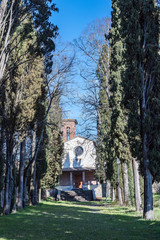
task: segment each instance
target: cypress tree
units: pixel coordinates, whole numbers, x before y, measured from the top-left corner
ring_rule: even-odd
[[[159,19],[158,21],[159,10],[156,5],[156,1],[152,0],[147,0],[125,1],[121,0],[119,5],[121,10],[121,35],[123,36],[125,47],[125,59],[126,69],[123,81],[125,105],[128,110],[129,108],[129,118],[128,125],[130,130],[130,134],[132,154],[139,159],[141,159],[141,171],[144,176],[144,218],[149,219],[153,219],[153,207],[152,186],[152,182],[157,179],[159,180],[160,165],[159,156],[159,133],[160,129],[158,117],[160,112],[159,97],[159,67],[159,56],[158,52],[159,48]]]
[[[111,124],[110,120],[111,116],[110,99],[110,93],[108,81],[109,79],[109,70],[110,54],[110,50],[109,46],[105,45],[103,47],[101,56],[99,60],[99,66],[103,69],[98,69],[97,74],[100,83],[99,96],[98,116],[97,125],[97,130],[98,128],[97,135],[97,151],[96,149],[97,155],[97,177],[100,173],[100,176],[101,182],[106,182],[106,180],[110,178],[110,174],[112,170],[111,169],[110,170],[108,165],[110,161],[111,156],[110,145],[111,138],[110,137],[110,128]]]
[[[4,214],[9,214],[11,210],[11,203],[14,194],[15,174],[15,165],[19,171],[19,180],[18,184],[19,188],[19,205],[22,209],[22,196],[24,196],[23,187],[26,183],[26,177],[24,177],[25,181],[23,185],[23,175],[30,166],[31,162],[27,160],[25,154],[21,154],[20,160],[20,164],[18,164],[18,158],[16,157],[16,153],[19,148],[19,145],[23,145],[24,153],[26,148],[24,140],[29,141],[32,132],[36,124],[37,126],[36,131],[36,136],[43,135],[37,132],[43,132],[42,119],[39,119],[37,113],[40,108],[43,108],[46,96],[46,79],[44,78],[45,74],[50,73],[52,65],[52,52],[55,47],[53,39],[57,33],[57,27],[56,27],[48,21],[52,11],[57,11],[55,4],[51,4],[50,0],[45,1],[41,0],[37,2],[36,0],[24,1],[21,0],[17,1],[7,1],[7,6],[2,4],[6,1],[1,1],[0,6],[0,23],[3,27],[0,31],[4,33],[0,40],[0,48],[1,56],[0,61],[1,65],[0,80],[0,113],[2,117],[1,130],[4,129],[1,136],[4,134],[6,155],[5,153],[5,183]],[[3,143],[2,144],[2,152],[4,152]],[[9,17],[11,21],[7,21]],[[6,41],[7,45],[3,45]],[[40,130],[39,125],[41,125],[41,130]]]
[[[14,189],[13,182],[13,171],[15,162],[14,157],[18,144],[22,145],[29,131],[33,130],[34,122],[38,122],[35,117],[39,101],[44,102],[43,91],[44,86],[45,88],[44,77],[44,67],[43,58],[39,56],[35,55],[31,55],[29,49],[36,40],[35,32],[33,26],[30,16],[25,23],[28,23],[28,27],[32,29],[32,33],[29,38],[24,41],[17,44],[20,37],[21,39],[21,34],[26,26],[22,25],[17,28],[16,36],[15,49],[10,56],[10,62],[15,62],[15,66],[19,59],[19,58],[23,57],[24,63],[11,70],[9,77],[5,82],[5,88],[3,91],[4,95],[2,104],[3,106],[3,115],[5,118],[4,126],[6,138],[6,165],[5,188],[5,201],[3,213],[8,214],[11,210],[11,197]],[[19,182],[18,184],[19,188],[18,195],[19,199],[18,203],[18,207],[22,209],[23,183],[23,178],[25,163],[25,154],[23,154],[23,157],[20,157],[19,174]],[[24,151],[25,153],[25,146],[23,146]]]
[[[61,110],[59,106],[59,97],[61,96],[55,96],[48,116],[47,123],[47,128],[46,133],[47,135],[46,152],[47,170],[41,182],[42,189],[47,188],[49,189],[54,187],[58,182],[58,177],[61,173],[62,161],[63,145],[61,135],[61,123],[62,121]]]
[[[54,38],[57,34],[57,26],[50,23],[49,19],[53,11],[58,11],[54,3],[50,0],[39,0],[41,1],[33,0],[17,0],[15,1],[1,1],[0,6],[0,31],[1,35],[0,42],[0,84],[3,84],[9,73],[7,69],[13,68],[17,67],[17,64],[20,64],[24,61],[20,59],[16,65],[10,62],[9,64],[10,55],[14,49],[16,38],[11,37],[17,32],[17,28],[22,24],[24,24],[25,19],[31,14],[33,22],[36,30],[37,38],[37,45],[32,45],[30,50],[38,55],[42,53],[45,57],[44,62],[45,60],[45,71],[50,74],[52,66],[52,51],[55,49]],[[21,36],[20,41],[24,42],[23,41],[28,38],[28,36],[32,31],[32,27],[29,31],[27,24],[25,24],[26,28]],[[6,67],[9,65],[9,68]]]
[[[112,9],[113,7],[112,16],[112,22],[111,29],[109,35],[110,44],[111,50],[110,73],[110,84],[112,113],[111,120],[111,133],[112,139],[113,159],[114,162],[118,158],[120,159],[122,166],[121,165],[123,175],[124,195],[124,202],[128,205],[129,197],[128,172],[128,161],[131,160],[131,156],[128,138],[128,130],[127,128],[128,114],[124,107],[122,103],[122,74],[125,68],[123,57],[124,48],[123,45],[123,40],[120,33],[121,23],[120,14],[119,1],[115,0],[117,1],[112,1]]]

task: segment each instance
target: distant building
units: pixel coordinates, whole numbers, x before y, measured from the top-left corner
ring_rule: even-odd
[[[75,119],[65,119],[62,126],[64,146],[64,157],[62,163],[62,174],[60,178],[58,189],[66,191],[71,190],[75,188],[89,189],[93,189],[97,186],[97,182],[94,175],[95,175],[95,171],[96,167],[95,165],[96,153],[95,145],[94,141],[85,138],[80,136],[76,136],[76,128],[77,120]]]

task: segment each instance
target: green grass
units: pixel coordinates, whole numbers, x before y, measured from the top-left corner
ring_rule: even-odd
[[[28,240],[68,240],[137,240],[160,240],[160,213],[159,209],[160,205],[160,195],[155,195],[154,201],[157,206],[155,209],[156,217],[155,221],[147,221],[142,219],[142,213],[136,213],[133,209],[125,207],[118,208],[118,206],[107,207],[102,205],[106,205],[105,201],[98,202],[82,203],[83,204],[78,203],[68,202],[44,201],[35,207],[27,207],[23,210],[8,216],[0,216],[0,240],[17,240],[21,239]]]

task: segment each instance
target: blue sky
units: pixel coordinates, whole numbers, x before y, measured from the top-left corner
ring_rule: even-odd
[[[59,13],[55,14],[54,12],[53,21],[59,28],[59,33],[64,41],[71,41],[79,36],[83,29],[86,28],[87,24],[88,24],[97,18],[102,18],[108,16],[110,16],[111,8],[111,0],[55,0],[56,5],[59,9]]]
[[[71,42],[79,37],[82,31],[86,28],[88,24],[97,19],[101,19],[105,17],[109,17],[111,14],[111,0],[54,0],[54,1],[59,9],[59,13],[54,13],[52,17],[52,22],[59,27],[59,34],[63,42]],[[71,104],[65,104],[65,106],[63,110],[68,112],[68,116],[71,118],[76,118],[80,124],[77,127],[78,133],[81,133],[81,129],[82,130],[80,126],[81,122],[81,110],[80,106]],[[78,87],[78,85],[83,85],[83,80],[78,74],[74,76],[72,88],[76,91]]]

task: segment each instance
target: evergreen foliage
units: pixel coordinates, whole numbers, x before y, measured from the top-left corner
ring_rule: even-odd
[[[130,135],[131,148],[133,156],[138,157],[141,161],[141,171],[144,176],[144,218],[152,218],[153,203],[152,194],[152,181],[159,180],[160,165],[159,156],[159,132],[160,128],[159,123],[159,113],[160,109],[159,100],[159,92],[158,88],[159,84],[159,53],[158,55],[159,47],[159,10],[156,5],[156,1],[152,0],[131,1],[127,2],[122,0],[118,1],[121,12],[121,36],[124,38],[125,52],[124,56],[126,68],[124,76],[123,74],[124,102],[125,106],[129,111],[128,125],[130,132],[129,137]]]
[[[126,49],[125,54],[126,63],[127,69],[125,73],[125,77],[123,83],[125,91],[125,106],[132,111],[129,112],[129,121],[130,135],[133,136],[133,144],[132,151],[136,156],[140,153],[139,149],[142,149],[142,132],[144,127],[147,131],[148,151],[150,160],[150,167],[153,177],[153,182],[155,179],[159,180],[159,174],[158,174],[160,165],[158,164],[159,154],[159,136],[159,122],[158,118],[160,106],[159,103],[159,93],[158,89],[159,83],[159,57],[158,52],[159,48],[158,46],[159,32],[158,11],[155,5],[155,1],[136,1],[136,5],[130,2],[130,8],[133,13],[132,18],[129,14],[122,16],[122,30],[124,29],[127,31],[121,31],[125,38]],[[146,102],[145,119],[142,119],[143,103],[144,99]],[[121,9],[124,9],[127,5],[122,1]],[[135,145],[141,145],[141,148],[135,148]],[[143,95],[144,90],[146,95],[145,100]],[[144,86],[143,83],[143,77],[144,79]],[[128,37],[128,32],[130,33]],[[143,166],[142,171],[143,173]]]
[[[109,179],[111,178],[112,169],[110,168],[111,150],[110,146],[111,138],[110,134],[111,120],[110,96],[110,92],[108,84],[109,70],[110,54],[110,50],[109,46],[105,45],[104,44],[101,56],[99,62],[99,66],[104,69],[102,70],[98,69],[97,74],[100,83],[99,96],[98,118],[97,135],[97,146],[96,150],[97,158],[97,175],[100,174],[101,181],[104,182],[106,181],[106,176],[108,180]]]
[[[37,202],[37,190],[39,181],[43,177],[46,170],[46,157],[36,160],[40,143],[42,139],[45,126],[46,110],[45,106],[47,85],[46,74],[51,71],[52,61],[52,57],[51,52],[54,48],[53,36],[55,37],[57,28],[50,24],[48,20],[52,10],[56,10],[54,3],[51,7],[47,4],[52,2],[50,1],[14,1],[13,7],[11,1],[8,4],[8,10],[12,11],[12,7],[15,10],[13,14],[13,23],[8,34],[12,35],[10,42],[10,51],[7,53],[8,44],[6,47],[6,53],[10,56],[8,61],[6,61],[5,74],[1,74],[3,81],[1,81],[0,96],[1,131],[1,140],[0,144],[1,156],[0,189],[4,188],[4,201],[3,214],[9,214],[15,206],[16,193],[18,201],[18,208],[22,208],[25,206],[26,188],[28,184],[28,189],[31,195],[31,200],[33,204]],[[0,40],[0,46],[3,54],[4,35]],[[3,170],[4,160],[5,162],[5,174]],[[4,21],[4,29],[7,28]],[[18,192],[15,190],[18,185]],[[5,180],[5,185],[3,182],[3,177]],[[43,12],[41,7],[44,7]],[[0,8],[2,7],[0,2]]]
[[[128,163],[131,159],[130,147],[129,145],[127,124],[128,120],[128,113],[124,107],[122,102],[123,96],[122,77],[123,71],[124,73],[125,67],[123,57],[124,50],[123,41],[120,31],[121,27],[121,21],[120,14],[119,1],[112,1],[112,22],[111,29],[109,35],[109,39],[111,51],[110,68],[110,93],[111,91],[110,103],[112,108],[111,121],[111,128],[110,133],[112,137],[111,146],[112,152],[112,156],[110,164],[112,165],[112,174],[115,173],[117,168],[116,163],[117,158],[119,158],[121,162],[122,166],[122,173],[123,173],[122,177],[124,178],[127,173],[127,169]],[[127,182],[123,178],[124,187],[124,199],[128,205],[128,198],[129,194],[128,189]]]
[[[27,11],[29,11],[32,15],[32,17],[37,34],[37,38],[38,46],[42,47],[41,48],[39,52],[45,56],[45,71],[47,74],[51,72],[53,54],[53,50],[55,49],[54,39],[57,35],[57,30],[59,29],[55,25],[50,23],[49,20],[53,11],[58,11],[58,8],[56,8],[56,4],[51,0],[38,0],[40,1],[34,0],[24,0],[24,5]]]
[[[127,113],[122,104],[122,77],[121,77],[125,67],[124,68],[123,59],[123,44],[122,39],[120,35],[120,9],[118,8],[117,1],[113,1],[112,8],[113,8],[112,17],[112,28],[111,28],[109,37],[110,41],[111,52],[110,73],[110,84],[111,88],[110,90],[112,94],[111,95],[112,114],[111,119],[111,132],[113,141],[114,151],[114,159],[118,158],[122,161],[126,161],[130,159],[131,158],[128,139],[127,124]]]
[[[49,189],[54,187],[58,182],[58,177],[61,173],[62,164],[62,160],[63,146],[61,134],[61,123],[62,121],[61,110],[59,106],[59,97],[61,96],[56,96],[53,100],[53,101],[47,120],[46,139],[46,152],[47,170],[41,182],[41,187]]]
[[[13,39],[13,35],[18,31],[19,26],[23,24],[23,31],[20,36],[19,42],[24,42],[24,40],[29,38],[32,33],[32,28],[30,24],[24,21],[30,16],[32,19],[35,31],[36,31],[36,44],[34,43],[29,47],[30,54],[37,54],[37,56],[43,54],[44,58],[45,68],[45,73],[50,73],[52,68],[52,64],[53,52],[51,52],[55,49],[54,38],[56,37],[58,28],[53,24],[50,23],[49,19],[53,11],[58,11],[54,3],[50,0],[39,0],[41,1],[33,0],[18,0],[14,1],[1,1],[0,6],[0,29],[1,27],[0,36],[0,53],[1,51],[0,60],[1,65],[0,72],[0,80],[2,84],[2,79],[5,80],[8,74],[7,67],[10,55],[15,48],[14,46],[17,39],[15,36]],[[11,61],[9,67],[12,68],[16,68],[19,63],[20,65],[23,61],[23,59],[18,59],[18,63],[17,61],[15,66]]]

